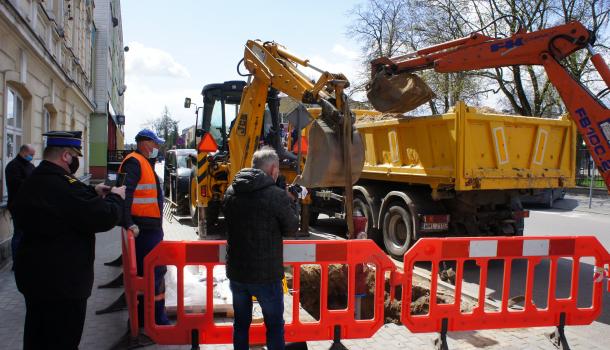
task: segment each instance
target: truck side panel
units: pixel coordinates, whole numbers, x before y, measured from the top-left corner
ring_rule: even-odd
[[[426,184],[434,188],[452,188],[459,191],[567,187],[574,186],[574,180],[576,129],[568,118],[550,119],[482,113],[459,102],[454,111],[440,116],[400,118],[356,124],[365,142],[365,164],[361,179],[417,184]]]

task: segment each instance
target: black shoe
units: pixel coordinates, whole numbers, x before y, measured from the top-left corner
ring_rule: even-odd
[[[310,233],[305,231],[297,231],[294,235],[294,237],[298,238],[302,238],[309,237],[310,235]]]

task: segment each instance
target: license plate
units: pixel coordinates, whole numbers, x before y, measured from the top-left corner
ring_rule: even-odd
[[[422,230],[447,230],[448,228],[448,223],[422,223]]]

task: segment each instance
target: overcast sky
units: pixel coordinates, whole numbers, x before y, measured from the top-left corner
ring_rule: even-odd
[[[207,1],[185,0],[170,1],[152,0],[146,1],[122,0],[122,13],[124,42],[130,49],[125,53],[127,89],[125,95],[126,143],[131,143],[137,131],[149,121],[161,116],[164,106],[168,107],[173,117],[179,120],[181,130],[195,123],[194,109],[183,109],[184,97],[191,97],[194,102],[201,106],[201,89],[206,84],[242,78],[236,74],[236,63],[243,57],[243,47],[248,39],[260,39],[264,41],[276,41],[302,57],[310,59],[312,64],[332,72],[342,72],[349,78],[359,70],[358,52],[359,44],[345,35],[350,19],[349,12],[359,2],[355,1],[272,1],[268,0],[248,1]]]

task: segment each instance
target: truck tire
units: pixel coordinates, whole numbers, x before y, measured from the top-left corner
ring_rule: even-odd
[[[309,226],[314,226],[317,224],[319,215],[320,213],[316,211],[314,211],[310,209],[308,223],[309,221]]]
[[[554,196],[552,188],[551,190],[546,191],[544,206],[545,208],[552,209],[554,204]]]
[[[383,240],[382,242],[378,229],[374,228],[373,221],[373,213],[372,209],[366,200],[362,195],[356,195],[353,204],[353,208],[354,212],[359,211],[366,217],[367,223],[365,231],[368,239],[370,239],[374,241],[383,248]]]
[[[389,255],[398,260],[402,261],[405,254],[410,247],[414,242],[414,233],[411,214],[404,204],[398,202],[394,202],[389,205],[384,215],[383,224],[383,240],[385,248]]]

